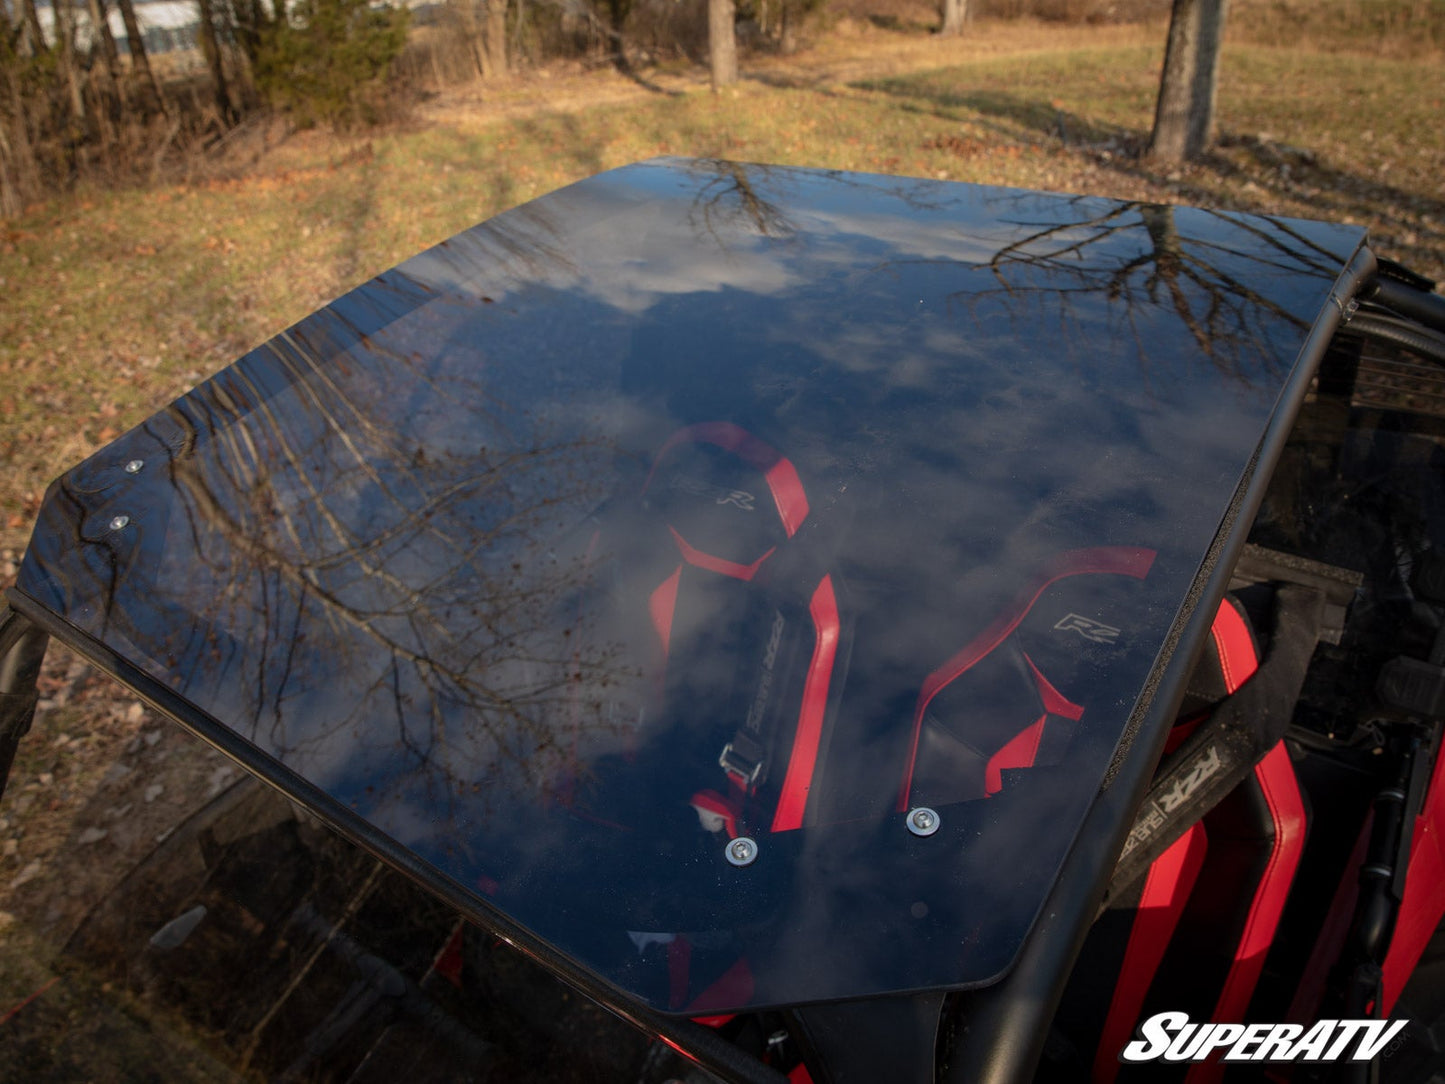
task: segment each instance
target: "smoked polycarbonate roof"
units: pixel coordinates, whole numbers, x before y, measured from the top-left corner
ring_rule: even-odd
[[[429,883],[474,915],[502,913],[621,988],[666,1011],[697,1012],[989,982],[1007,968],[1034,920],[1293,371],[1304,339],[1362,231],[1305,222],[856,174],[667,160],[609,172],[497,217],[369,282],[256,350],[60,479],[50,492],[20,576],[20,591],[141,671],[131,679],[205,735],[315,804],[339,827],[393,857],[409,850]]]

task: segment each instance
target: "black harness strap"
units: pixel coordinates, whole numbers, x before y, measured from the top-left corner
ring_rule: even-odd
[[[1267,656],[1251,679],[1225,701],[1161,766],[1129,833],[1100,910],[1130,887],[1182,833],[1227,796],[1283,737],[1294,711],[1323,624],[1325,596],[1318,588],[1285,584],[1275,594],[1275,635]]]

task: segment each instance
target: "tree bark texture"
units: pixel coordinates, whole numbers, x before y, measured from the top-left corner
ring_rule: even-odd
[[[1228,0],[1174,0],[1154,125],[1148,152],[1151,157],[1168,162],[1178,162],[1198,157],[1213,143],[1215,132],[1214,120],[1219,59]]]
[[[714,91],[736,82],[738,77],[737,56],[735,32],[735,0],[708,0],[708,17],[711,84]]]
[[[18,149],[13,143],[11,133],[14,128],[24,132],[24,102],[18,90],[16,51],[21,44],[20,35],[12,25],[9,12],[4,5],[0,5],[0,74],[6,77],[6,96],[0,103],[0,217],[10,217],[20,214],[23,208],[23,199],[19,182],[16,175],[20,166]]]
[[[483,34],[485,73],[488,78],[505,77],[509,71],[506,36],[506,0],[485,0],[485,11],[483,23]]]
[[[102,0],[87,0],[87,8],[94,35],[91,45],[91,68],[93,73],[98,66],[95,60],[97,53],[103,58],[108,85],[106,89],[108,93],[120,95],[122,85],[118,49],[110,29],[104,5]]]
[[[234,118],[215,21],[216,16],[211,0],[197,0],[201,47],[211,73],[216,100],[223,124],[229,125]]]
[[[486,74],[486,65],[481,30],[478,22],[476,6],[472,0],[459,0],[452,7],[460,24],[467,51],[475,70],[475,75],[480,77]]]
[[[970,17],[969,0],[941,0],[941,23],[939,31],[940,36],[956,36],[962,33],[963,27]]]
[[[83,123],[86,113],[75,53],[75,12],[69,0],[57,0],[53,8],[60,74],[67,91],[72,119],[77,123]]]
[[[132,0],[117,0],[126,30],[132,74],[138,77],[149,99],[157,110],[164,114],[165,108],[159,84],[152,70]]]
[[[35,0],[21,0],[21,8],[24,24],[27,28],[27,35],[31,42],[34,56],[49,49],[38,15],[38,11]]]

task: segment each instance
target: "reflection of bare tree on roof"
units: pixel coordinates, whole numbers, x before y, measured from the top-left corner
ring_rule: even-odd
[[[541,281],[560,271],[575,274],[578,270],[572,251],[561,229],[544,208],[528,204],[496,216],[456,236],[441,242],[402,266],[402,271],[419,271],[429,278],[451,286],[475,281],[482,275],[496,283]],[[468,298],[467,303],[475,303],[475,298]]]
[[[591,509],[607,497],[608,459],[596,442],[488,395],[477,350],[445,325],[416,329],[434,348],[425,364],[407,356],[403,330],[361,338],[364,346],[319,364],[292,339],[282,338],[171,407],[164,417],[183,449],[168,466],[176,497],[166,532],[166,552],[185,567],[155,584],[155,612],[171,615],[170,627],[146,629],[183,693],[201,702],[221,689],[234,699],[214,707],[233,727],[293,767],[411,789],[423,783],[437,813],[483,783],[546,791],[571,769],[569,742],[617,743],[617,689],[630,683],[620,652],[577,601],[591,575],[581,544],[561,553]],[[417,385],[417,365],[447,397]]]
[[[770,167],[737,163],[719,159],[703,159],[689,165],[690,171],[709,178],[699,189],[693,201],[693,212],[688,218],[696,226],[700,217],[702,228],[724,247],[723,232],[746,231],[777,239],[793,235],[795,228],[781,208],[763,195],[761,190],[774,182],[777,171]]]
[[[953,188],[936,182],[905,177],[873,177],[841,171],[810,171],[804,177],[792,168],[732,162],[724,159],[704,159],[688,163],[688,171],[707,179],[695,195],[690,220],[696,227],[700,216],[702,228],[720,244],[725,244],[721,231],[739,229],[777,239],[792,236],[797,229],[769,192],[779,196],[790,182],[816,186],[820,175],[835,189],[852,188],[874,197],[885,193],[917,211],[941,211],[960,198]]]
[[[1272,271],[1283,277],[1312,273],[1332,281],[1341,263],[1341,255],[1325,251],[1282,221],[1222,211],[1193,211],[1212,219],[1211,231],[1181,230],[1178,208],[1134,202],[1116,203],[1079,197],[1068,204],[1081,213],[1074,219],[1011,223],[1029,231],[1001,248],[977,270],[989,272],[998,284],[995,290],[969,291],[970,301],[990,296],[1021,300],[1033,294],[1058,299],[1057,312],[1066,325],[1073,317],[1069,302],[1072,296],[1102,294],[1126,321],[1143,357],[1147,357],[1138,320],[1140,305],[1173,313],[1206,358],[1233,370],[1243,359],[1240,352],[1261,347],[1265,321],[1277,320],[1296,327],[1305,326],[1298,316],[1248,282],[1235,265],[1247,258],[1255,281],[1268,280]],[[1215,239],[1221,228],[1248,233],[1256,243],[1248,256],[1240,257],[1239,246]]]

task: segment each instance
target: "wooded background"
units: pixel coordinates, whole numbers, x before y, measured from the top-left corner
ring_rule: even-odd
[[[0,0],[0,217],[8,217],[85,179],[105,184],[145,182],[179,159],[223,145],[234,131],[261,116],[284,115],[293,125],[361,126],[396,119],[415,98],[460,83],[506,79],[519,71],[564,58],[634,73],[658,62],[679,61],[709,65],[715,88],[736,80],[739,56],[793,52],[807,26],[827,18],[826,0],[414,0],[392,4],[355,0]],[[1171,0],[940,0],[937,29],[942,34],[962,34],[975,16],[1086,21],[1133,19],[1167,11]],[[1187,0],[1216,8],[1222,0]]]
[[[645,71],[662,63],[707,66],[715,91],[733,82],[752,57],[792,53],[805,35],[852,16],[893,28],[922,12],[926,24],[911,27],[945,36],[967,35],[974,20],[1031,19],[1075,24],[1170,19],[1153,130],[1140,155],[1177,163],[1202,155],[1214,141],[1214,105],[1219,56],[1230,0],[515,0],[0,0],[0,219],[84,182],[105,186],[147,183],[228,145],[239,131],[279,117],[290,127],[354,128],[403,120],[413,102],[461,84],[506,81],[548,64],[608,65],[646,85]],[[1379,20],[1438,30],[1445,0],[1353,0],[1348,7],[1364,33]],[[1300,20],[1289,0],[1271,0],[1278,23]],[[1335,3],[1324,17],[1338,22],[1343,7]]]

